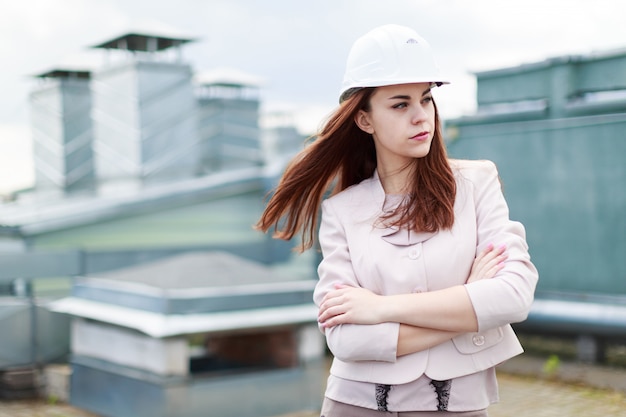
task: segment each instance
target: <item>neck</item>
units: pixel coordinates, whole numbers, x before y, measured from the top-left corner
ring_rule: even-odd
[[[377,170],[382,186],[386,194],[405,194],[408,192],[410,167],[408,166],[398,169],[389,170],[379,166]]]

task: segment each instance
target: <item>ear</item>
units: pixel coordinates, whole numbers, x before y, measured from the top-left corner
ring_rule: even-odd
[[[367,133],[372,134],[374,133],[374,130],[371,124],[370,117],[369,113],[364,111],[365,110],[359,110],[354,119],[355,122],[358,127],[363,131]]]

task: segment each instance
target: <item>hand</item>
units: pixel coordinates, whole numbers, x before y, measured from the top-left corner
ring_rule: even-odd
[[[474,282],[483,279],[493,278],[504,266],[504,262],[508,256],[505,252],[506,248],[505,244],[495,248],[493,244],[489,244],[482,252],[477,255],[474,261],[468,278],[466,283]]]
[[[318,320],[323,327],[328,328],[340,324],[376,324],[382,322],[382,317],[381,313],[383,306],[384,296],[377,295],[369,290],[363,288],[353,287],[342,284],[336,284],[335,289],[327,293],[321,303],[318,316]]]

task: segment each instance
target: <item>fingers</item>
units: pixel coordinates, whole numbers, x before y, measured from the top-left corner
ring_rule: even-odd
[[[374,309],[370,307],[372,296],[370,291],[348,285],[338,283],[333,286],[337,289],[329,291],[325,296],[320,304],[318,316],[318,321],[322,327],[328,328],[340,324],[344,324],[348,323],[357,324],[368,317],[363,311],[367,313]]]
[[[322,327],[327,328],[340,324],[349,322],[349,318],[348,309],[345,305],[341,304],[333,305],[327,304],[323,304],[320,308],[318,316],[318,321]]]
[[[504,254],[506,247],[505,245],[501,245],[496,248],[493,244],[489,244],[476,258],[475,263],[480,267],[492,262],[500,256]]]
[[[508,258],[508,254],[504,251],[506,251],[506,245],[501,245],[492,251],[493,257],[485,264],[484,269],[485,270],[484,277],[487,278],[491,278],[496,275],[497,272],[504,268],[504,263]]]
[[[345,302],[342,289],[331,291],[325,295],[320,305],[318,315],[318,320],[324,327],[328,327],[328,321],[337,316],[339,316],[345,313],[346,308],[344,304]],[[344,287],[348,287],[341,284],[335,284],[335,288]]]
[[[494,258],[487,263],[483,265],[480,271],[480,275],[484,278],[491,278],[495,276],[498,272],[504,268],[506,259],[507,259],[509,255],[503,254]]]
[[[497,247],[493,247],[490,243],[490,245],[478,255],[476,259],[479,267],[483,267],[486,265],[492,264],[495,262],[497,263],[507,258],[506,252],[506,245],[501,245]]]
[[[318,317],[318,321],[322,327],[327,328],[340,324],[347,321],[347,317],[345,312],[343,312],[339,309],[332,308],[326,310]]]
[[[482,279],[494,277],[504,266],[504,261],[509,257],[506,253],[506,245],[501,245],[497,246],[490,244],[477,255],[472,265],[471,271],[467,281],[468,283]]]
[[[336,289],[330,291],[326,294],[322,300],[320,308],[326,304],[331,303],[337,303],[336,299],[343,296],[346,292],[345,290],[351,287],[341,284],[334,284],[334,285]]]
[[[333,315],[326,318],[322,318],[318,319],[320,326],[326,329],[330,328],[334,326],[342,324],[351,323],[351,319],[347,313],[343,313],[341,314]]]

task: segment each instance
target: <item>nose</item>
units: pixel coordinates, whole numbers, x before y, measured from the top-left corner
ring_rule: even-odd
[[[421,123],[426,120],[428,115],[425,108],[420,105],[416,105],[412,117],[412,122],[413,124],[417,124]]]

